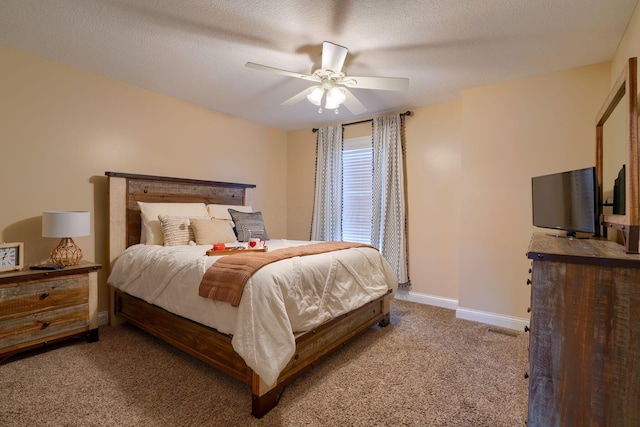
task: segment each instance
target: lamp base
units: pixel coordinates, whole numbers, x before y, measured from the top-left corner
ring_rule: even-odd
[[[79,264],[83,257],[81,248],[75,244],[72,238],[62,238],[60,242],[50,253],[50,258],[53,263],[59,266],[73,266]]]

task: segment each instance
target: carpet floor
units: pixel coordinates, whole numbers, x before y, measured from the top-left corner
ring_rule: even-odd
[[[93,343],[78,341],[14,357],[0,366],[0,426],[359,426],[471,426],[509,427],[525,425],[527,403],[527,381],[523,378],[528,362],[528,335],[455,318],[455,311],[395,299],[391,305],[391,326],[372,328],[323,361],[285,388],[278,406],[259,420],[251,416],[251,391],[249,386],[234,379],[132,326],[100,327],[100,341]]]

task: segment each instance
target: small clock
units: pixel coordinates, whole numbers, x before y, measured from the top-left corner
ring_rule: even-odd
[[[10,271],[23,269],[24,263],[24,243],[20,242],[14,243],[0,243],[0,272]]]

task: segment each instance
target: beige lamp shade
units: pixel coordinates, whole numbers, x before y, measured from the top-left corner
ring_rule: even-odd
[[[42,218],[42,233],[43,237],[62,238],[57,247],[52,250],[50,257],[52,262],[60,266],[67,266],[76,265],[82,260],[82,251],[75,243],[71,237],[85,236],[90,234],[90,213],[87,211],[44,211]]]
[[[90,234],[90,212],[86,211],[44,211],[42,218],[42,237],[52,237],[63,238],[85,236]]]

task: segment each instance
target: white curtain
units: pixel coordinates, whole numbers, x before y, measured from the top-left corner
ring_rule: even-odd
[[[396,273],[400,284],[409,286],[406,234],[406,225],[404,175],[404,147],[402,129],[402,119],[400,114],[381,117],[373,119],[373,214],[371,244],[377,247]]]
[[[342,148],[343,134],[341,125],[337,125],[318,129],[316,156],[316,179],[314,203],[312,221],[311,240],[330,241],[341,241],[342,211]]]

